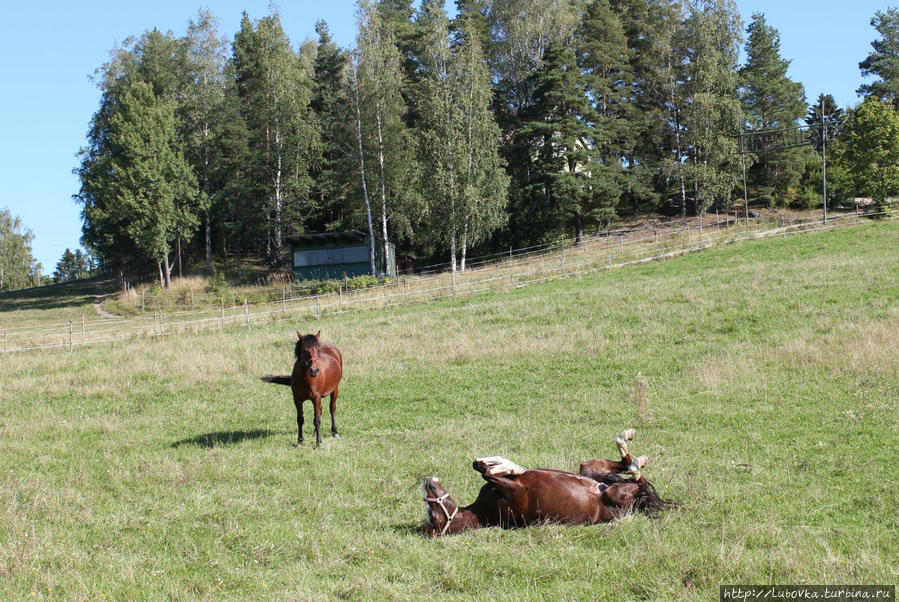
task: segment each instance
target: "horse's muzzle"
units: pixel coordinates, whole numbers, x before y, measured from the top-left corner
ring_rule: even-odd
[[[309,376],[314,378],[317,377],[320,371],[318,368],[312,368],[314,369],[309,369],[308,372]]]

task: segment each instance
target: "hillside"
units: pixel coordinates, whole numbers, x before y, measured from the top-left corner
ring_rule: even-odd
[[[659,262],[392,310],[322,315],[320,320],[262,323],[181,337],[141,338],[61,352],[2,355],[0,399],[0,454],[5,459],[0,490],[0,597],[253,599],[384,598],[710,599],[726,583],[895,583],[898,561],[895,468],[888,460],[899,447],[899,222],[888,221],[782,238],[737,243]],[[549,525],[515,531],[479,530],[439,541],[422,536],[421,479],[436,474],[459,503],[472,502],[482,481],[470,468],[473,457],[501,454],[524,466],[572,470],[589,457],[614,457],[613,435],[629,425],[637,428],[634,449],[651,457],[644,472],[662,494],[684,504],[654,521],[640,515],[593,527]],[[320,449],[294,447],[295,415],[287,389],[259,382],[261,375],[289,373],[296,330],[317,331],[344,351],[346,374],[337,413],[342,439],[327,438]],[[310,404],[306,404],[306,436],[311,432]]]

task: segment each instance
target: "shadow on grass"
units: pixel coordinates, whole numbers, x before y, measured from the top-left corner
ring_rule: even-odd
[[[424,524],[423,520],[422,521],[414,522],[392,525],[391,530],[400,535],[425,537]]]
[[[191,438],[182,440],[172,444],[171,447],[176,448],[187,445],[209,448],[219,446],[236,444],[244,441],[268,437],[274,435],[280,434],[279,432],[267,429],[261,430],[246,431],[240,430],[233,431],[208,433]]]
[[[64,283],[0,293],[0,311],[61,309],[60,308],[83,306],[91,304],[97,295],[107,294],[115,291],[115,285],[113,281],[97,277],[95,278]]]

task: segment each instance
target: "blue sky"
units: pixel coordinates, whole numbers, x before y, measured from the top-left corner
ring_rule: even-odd
[[[50,274],[66,248],[78,249],[81,230],[80,210],[72,198],[80,186],[72,171],[77,165],[76,152],[84,145],[88,124],[99,103],[99,92],[89,76],[108,59],[110,50],[125,39],[153,28],[183,36],[188,20],[195,17],[199,8],[207,8],[218,18],[221,33],[232,40],[244,10],[255,20],[269,13],[267,0],[211,0],[193,5],[183,0],[52,2],[38,0],[34,3],[4,2],[0,17],[0,117],[0,209],[6,208],[34,233],[33,254]],[[865,0],[839,2],[832,0],[736,0],[746,24],[754,12],[765,12],[768,24],[780,30],[782,57],[792,60],[789,77],[804,84],[808,100],[823,92],[833,94],[840,106],[853,105],[858,101],[855,91],[862,81],[857,64],[870,52],[870,42],[878,36],[869,21],[876,10],[885,10],[888,3]],[[354,0],[302,1],[282,4],[280,10],[283,27],[296,48],[306,37],[314,37],[315,20],[325,19],[339,45],[351,46],[355,35],[355,4]]]

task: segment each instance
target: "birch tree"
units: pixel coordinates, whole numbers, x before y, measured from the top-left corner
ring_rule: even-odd
[[[423,187],[427,193],[431,240],[449,252],[452,274],[457,271],[459,251],[482,239],[503,223],[507,182],[497,150],[499,130],[489,113],[490,94],[486,84],[487,72],[480,54],[480,45],[472,27],[465,27],[456,45],[451,44],[448,18],[437,0],[429,0],[422,5],[419,21],[422,25],[424,45],[422,91],[421,95],[422,117],[420,135]]]

